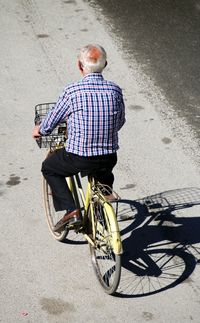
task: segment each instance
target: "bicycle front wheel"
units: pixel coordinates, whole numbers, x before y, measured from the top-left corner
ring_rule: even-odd
[[[59,220],[58,216],[54,208],[52,194],[51,189],[44,177],[43,182],[43,192],[44,196],[45,210],[46,218],[48,226],[50,232],[56,240],[61,241],[65,240],[69,230],[66,227],[62,230],[58,232],[54,232],[53,229],[55,225]]]
[[[94,242],[94,246],[90,244],[91,257],[94,270],[99,281],[105,292],[111,295],[114,294],[118,287],[120,279],[121,273],[121,254],[116,254],[113,249],[113,245],[114,239],[113,232],[119,232],[118,224],[116,228],[111,228],[111,222],[109,218],[111,216],[115,216],[114,213],[108,215],[104,204],[99,201],[92,206],[92,211],[90,208],[89,217],[90,221],[91,235]]]

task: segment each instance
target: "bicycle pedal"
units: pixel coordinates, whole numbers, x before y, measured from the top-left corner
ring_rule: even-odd
[[[80,227],[82,223],[82,221],[78,220],[79,221],[74,221],[72,222],[71,220],[71,222],[67,224],[67,228],[71,230],[75,229],[73,230],[79,230]]]
[[[77,235],[80,231],[80,227],[78,226],[76,227],[74,227],[74,231]]]

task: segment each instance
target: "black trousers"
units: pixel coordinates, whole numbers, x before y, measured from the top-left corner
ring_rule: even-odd
[[[48,158],[43,161],[41,170],[47,182],[51,188],[53,197],[54,206],[56,211],[66,210],[67,211],[72,211],[76,208],[74,200],[71,193],[69,189],[65,178],[76,174],[82,172],[86,175],[95,172],[95,176],[100,183],[108,185],[112,188],[114,180],[114,176],[112,172],[113,168],[117,162],[117,153],[112,154],[88,157],[80,156],[70,153],[66,152],[66,148],[62,148],[50,154]],[[103,171],[99,171],[103,169]]]

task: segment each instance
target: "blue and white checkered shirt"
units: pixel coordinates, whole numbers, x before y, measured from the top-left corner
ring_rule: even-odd
[[[119,86],[112,82],[104,79],[101,73],[92,73],[87,75],[79,82],[68,85],[58,100],[55,106],[47,115],[40,127],[40,133],[44,135],[49,133],[63,120],[67,119],[68,137],[66,144],[66,151],[82,156],[92,156],[110,154],[115,152],[119,149],[118,140],[118,132],[125,122],[125,110],[122,92]]]

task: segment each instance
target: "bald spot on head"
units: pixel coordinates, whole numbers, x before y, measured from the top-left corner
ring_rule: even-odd
[[[88,58],[94,62],[95,62],[100,58],[101,54],[100,50],[98,48],[94,47],[90,49],[87,55]]]

